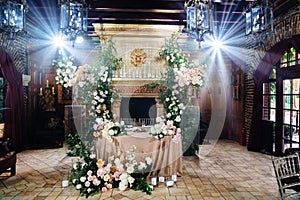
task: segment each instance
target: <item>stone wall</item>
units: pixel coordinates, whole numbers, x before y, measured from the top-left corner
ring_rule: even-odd
[[[253,75],[257,68],[262,58],[268,50],[269,50],[276,44],[285,39],[291,38],[293,36],[300,34],[300,5],[294,9],[289,11],[286,15],[282,16],[278,16],[274,21],[274,29],[272,33],[267,32],[255,35],[247,36],[245,38],[245,48],[248,49],[248,55],[245,66],[242,67],[246,74],[245,79],[245,103],[244,124],[243,128],[246,135],[246,142],[248,145],[248,139],[250,132],[251,125],[252,121],[254,89],[254,82]]]

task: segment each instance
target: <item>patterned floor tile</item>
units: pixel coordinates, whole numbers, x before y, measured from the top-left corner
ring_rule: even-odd
[[[165,199],[172,200],[178,199],[215,200],[219,199],[226,200],[239,200],[244,199],[249,200],[270,199],[270,200],[279,198],[278,188],[270,156],[259,153],[247,151],[246,147],[238,145],[238,143],[226,140],[220,140],[213,146],[206,145],[204,148],[207,155],[198,157],[195,156],[183,157],[183,176],[179,177],[173,187],[168,188],[162,183],[156,187],[151,196],[138,191],[132,191],[128,190],[122,193],[118,188],[102,194],[96,195],[90,198],[92,200],[97,199],[109,199],[114,200],[129,199]],[[0,199],[32,200],[46,200],[50,199],[63,200],[75,200],[86,199],[80,196],[79,192],[71,184],[66,188],[61,188],[61,182],[68,177],[72,164],[72,158],[66,157],[66,148],[59,148],[57,149],[27,150],[17,154],[17,175],[10,177],[6,174],[0,175]]]

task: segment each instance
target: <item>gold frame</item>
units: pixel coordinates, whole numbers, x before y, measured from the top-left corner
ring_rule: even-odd
[[[188,98],[196,98],[197,97],[197,93],[196,88],[195,86],[188,86],[186,95],[187,95]]]

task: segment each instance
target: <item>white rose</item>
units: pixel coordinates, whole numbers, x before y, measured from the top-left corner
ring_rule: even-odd
[[[147,164],[147,165],[151,165],[152,163],[152,159],[150,157],[146,157],[145,160]]]
[[[90,159],[92,159],[96,158],[96,154],[91,154],[90,157]]]
[[[140,162],[139,166],[138,167],[139,171],[140,170],[146,169],[147,166],[146,165],[144,162]]]
[[[130,176],[129,178],[128,176],[128,181],[130,184],[134,183],[135,179],[134,178]]]
[[[175,133],[171,130],[168,130],[168,135],[173,135]]]
[[[176,122],[180,122],[181,120],[180,116],[177,116],[175,119]]]
[[[116,168],[120,170],[124,168],[124,165],[120,163],[116,165],[118,167]]]
[[[77,184],[76,187],[77,190],[79,190],[83,187],[82,186],[81,184]]]
[[[80,181],[83,182],[87,181],[86,180],[86,177],[82,176],[84,177],[80,177]]]
[[[113,136],[115,132],[113,131],[115,130],[109,130],[108,133],[109,135]]]
[[[126,185],[121,182],[119,184],[119,188],[122,192],[123,191],[127,188],[127,185]]]
[[[129,166],[127,169],[127,173],[131,174],[132,172],[133,174],[134,170],[133,166]]]
[[[181,133],[181,129],[179,128],[177,128],[177,133]]]
[[[119,180],[127,180],[128,174],[124,173],[122,174],[121,174],[119,178],[121,179]]]
[[[77,168],[77,163],[73,164],[73,169],[76,170]]]

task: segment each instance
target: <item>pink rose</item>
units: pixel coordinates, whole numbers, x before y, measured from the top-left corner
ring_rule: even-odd
[[[85,182],[85,187],[89,187],[90,186],[90,182],[88,181]]]
[[[90,169],[87,173],[88,176],[91,176],[92,175],[92,171]]]
[[[112,184],[108,184],[105,186],[109,189],[113,188],[112,187]]]
[[[102,187],[102,192],[106,192],[107,190],[107,188],[106,187]]]

